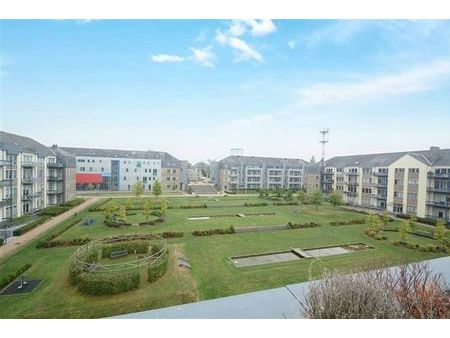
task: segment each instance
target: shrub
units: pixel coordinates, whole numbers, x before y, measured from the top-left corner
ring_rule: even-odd
[[[78,277],[78,290],[81,292],[92,295],[112,295],[132,290],[139,287],[140,276],[139,271],[125,271],[110,273],[81,273]]]
[[[126,250],[130,253],[143,254],[149,251],[149,241],[123,241],[125,242],[114,243],[102,246],[101,258],[109,258],[112,252],[117,251]]]
[[[77,238],[70,240],[54,240],[46,242],[39,242],[37,246],[35,247],[40,248],[48,248],[59,247],[74,246],[78,246],[86,244],[90,242],[92,240],[88,237],[84,237],[86,238]]]
[[[198,230],[194,230],[196,231],[192,232],[192,235],[197,236],[205,236],[218,235],[231,234],[235,234],[235,230],[233,226],[230,226],[230,227],[223,229],[218,229]]]
[[[62,244],[62,242],[69,242],[67,241],[58,241],[59,243],[60,244],[52,243],[49,242],[53,240],[74,226],[80,223],[82,219],[76,218],[70,222],[66,224],[57,230],[38,242],[36,246],[36,248],[47,248],[57,246],[67,246],[66,244]]]
[[[264,206],[268,206],[268,203],[264,202],[257,203],[253,203],[245,202],[243,206],[248,207],[255,207]]]
[[[81,274],[86,272],[81,268],[77,266],[73,260],[72,261],[69,267],[69,279],[72,285],[77,285],[79,282],[79,277]],[[98,260],[98,254],[97,250],[93,249],[91,249],[82,257],[81,258],[87,263],[96,263]]]
[[[276,206],[288,206],[299,205],[300,203],[295,201],[292,201],[288,202],[274,202],[273,205]]]
[[[88,211],[91,212],[103,211],[106,204],[113,200],[111,199],[113,198],[110,198],[103,200],[96,203],[90,207],[89,207]]]
[[[167,231],[169,232],[164,232],[160,234],[159,235],[164,238],[176,238],[183,237],[185,233],[181,232]]]
[[[168,268],[168,255],[166,252],[165,254],[159,257],[154,263],[149,266],[148,271],[148,282],[153,282],[160,278],[160,277],[164,275]]]
[[[0,289],[8,285],[16,279],[17,277],[21,275],[26,271],[31,268],[31,264],[29,262],[18,269],[13,273],[7,276],[5,276],[0,279]]]
[[[23,234],[33,229],[42,224],[51,218],[50,216],[46,215],[44,216],[42,216],[35,221],[32,222],[23,227],[20,228],[13,231],[13,235],[16,236],[22,235]]]
[[[158,219],[150,221],[144,221],[139,223],[139,225],[157,225],[158,223],[162,223],[164,222],[164,218],[159,217]]]
[[[119,227],[126,226],[130,226],[133,224],[124,221],[116,220],[115,220],[111,217],[105,217],[104,224],[109,227]]]
[[[333,221],[329,223],[332,226],[351,225],[362,224],[366,223],[366,220],[362,219],[353,219],[355,220],[345,221]]]
[[[296,223],[288,222],[287,226],[291,229],[305,228],[309,228],[316,227],[320,226],[320,224],[314,222],[306,223]]]

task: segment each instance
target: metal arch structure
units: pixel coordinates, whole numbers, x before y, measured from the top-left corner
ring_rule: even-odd
[[[128,235],[123,235],[107,237],[92,241],[78,248],[73,255],[73,262],[77,268],[84,272],[97,273],[126,271],[127,270],[138,269],[145,266],[150,267],[162,258],[167,252],[167,240],[159,235],[149,234],[132,234]],[[111,264],[105,264],[91,263],[86,261],[88,254],[93,251],[97,251],[102,245],[120,242],[126,242],[129,241],[143,241],[156,242],[162,247],[158,252],[152,254],[150,249],[149,254],[141,258],[126,262]]]

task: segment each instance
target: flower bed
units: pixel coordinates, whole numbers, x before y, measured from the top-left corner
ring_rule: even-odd
[[[220,235],[231,234],[235,234],[235,230],[233,226],[230,226],[230,227],[222,229],[218,229],[198,230],[194,230],[196,231],[192,232],[192,235],[197,236],[203,236]]]
[[[364,224],[366,223],[366,220],[364,219],[353,219],[355,220],[345,221],[333,221],[329,223],[332,226],[351,225]]]

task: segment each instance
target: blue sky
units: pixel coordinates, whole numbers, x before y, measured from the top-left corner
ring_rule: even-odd
[[[0,24],[0,102],[2,130],[30,136],[43,143],[50,145],[166,150],[180,158],[192,161],[224,158],[232,147],[242,147],[247,155],[320,158],[319,130],[323,127],[331,128],[326,156],[360,153],[422,149],[434,145],[450,148],[450,21],[417,21],[245,20],[124,20],[60,21],[26,20],[20,21],[2,20]]]

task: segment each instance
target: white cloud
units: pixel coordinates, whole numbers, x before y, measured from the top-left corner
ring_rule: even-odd
[[[233,20],[230,25],[228,31],[229,34],[233,36],[239,36],[243,35],[246,31],[247,30],[246,26],[244,22],[240,20]]]
[[[387,75],[375,77],[356,82],[331,82],[315,84],[298,90],[297,95],[298,100],[301,105],[312,105],[316,106],[333,105],[345,102],[353,102],[386,98],[386,97],[402,95],[432,90],[436,88],[442,81],[450,79],[450,61],[440,61],[420,66],[409,71],[393,75]]]
[[[242,20],[250,27],[251,31],[251,35],[256,36],[263,36],[276,32],[277,29],[275,25],[272,20],[267,19],[264,19],[260,20]]]
[[[310,32],[302,38],[303,41],[307,47],[316,47],[324,43],[331,43],[337,45],[344,43],[350,40],[355,36],[364,30],[368,25],[368,21],[356,20],[343,20],[331,24],[322,28]]]
[[[151,58],[152,61],[158,63],[177,63],[184,62],[184,58],[180,56],[176,55],[166,54],[159,54],[157,55],[152,55]]]
[[[192,47],[190,48],[193,54],[192,59],[195,62],[207,67],[213,68],[214,67],[214,63],[213,63],[215,56],[216,55],[212,52],[212,48],[213,47],[209,46],[202,49],[198,48],[194,48]]]
[[[235,50],[236,56],[234,61],[237,62],[252,60],[259,62],[263,62],[263,56],[243,40],[239,38],[233,36],[229,36],[219,31],[218,31],[215,38],[217,42],[223,45],[226,45],[230,47]]]
[[[295,40],[292,40],[288,41],[288,47],[291,49],[295,49],[296,47],[296,42]]]

